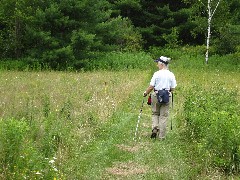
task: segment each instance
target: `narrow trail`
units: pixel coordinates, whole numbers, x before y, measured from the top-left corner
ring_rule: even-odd
[[[135,134],[135,130],[142,101],[142,97],[136,94],[131,97],[131,102],[124,106],[115,113],[110,124],[103,129],[99,130],[99,137],[92,143],[92,148],[88,149],[87,155],[87,159],[84,171],[83,179],[127,179],[131,180],[138,179],[165,179],[163,180],[172,179],[189,179],[188,174],[191,170],[190,166],[185,161],[186,155],[181,148],[181,143],[178,136],[178,132],[175,123],[174,112],[172,111],[170,116],[173,122],[173,130],[170,130],[170,118],[168,122],[168,133],[165,141],[154,140],[150,139],[151,131],[151,112],[150,108],[146,103],[147,97],[145,100],[137,134],[137,141],[133,140]]]
[[[185,154],[180,147],[180,143],[174,121],[173,112],[171,113],[171,117],[173,121],[173,130],[170,130],[170,118],[168,124],[168,132],[167,137],[165,141],[154,140],[150,139],[151,131],[151,113],[150,108],[145,102],[143,109],[142,115],[140,119],[136,142],[133,140],[135,132],[135,129],[138,117],[138,113],[134,114],[125,113],[121,115],[121,121],[127,122],[128,126],[119,127],[119,133],[126,133],[129,137],[124,139],[124,137],[120,143],[114,145],[122,152],[130,154],[130,158],[125,159],[122,161],[117,161],[113,162],[111,166],[106,168],[104,175],[101,179],[190,179],[186,176],[190,170],[190,168],[184,160]],[[141,104],[141,100],[137,100],[140,109]]]
[[[154,140],[150,139],[151,131],[151,108],[146,104],[147,99],[146,97],[139,125],[136,143],[133,139],[135,134],[135,130],[138,119],[139,112],[143,98],[141,92],[145,87],[138,89],[137,93],[133,94],[126,106],[119,110],[117,114],[117,121],[120,124],[115,124],[115,139],[112,145],[115,149],[115,155],[116,159],[112,159],[111,163],[104,167],[101,172],[100,179],[121,179],[138,180],[142,179],[153,180],[157,179],[168,180],[186,180],[193,179],[204,180],[209,179],[213,180],[226,179],[240,179],[231,176],[227,177],[223,173],[204,164],[197,164],[201,161],[196,161],[197,155],[193,154],[191,145],[186,142],[180,134],[180,129],[177,125],[178,121],[182,121],[184,100],[183,96],[187,87],[194,77],[188,73],[186,75],[179,72],[178,77],[180,82],[174,94],[174,106],[170,110],[170,115],[167,128],[167,136],[165,141]],[[171,119],[173,126],[172,130],[170,129]],[[121,158],[117,158],[118,155]]]
[[[146,103],[147,99],[146,97],[139,125],[136,142],[133,140],[143,97],[141,93],[146,86],[142,83],[129,98],[113,115],[110,119],[108,123],[103,125],[96,133],[96,137],[92,143],[91,146],[86,148],[86,151],[82,152],[82,158],[79,163],[79,168],[82,174],[81,179],[88,180],[92,179],[101,180],[113,180],[117,179],[132,180],[139,180],[143,179],[150,180],[160,179],[165,180],[183,180],[196,179],[201,180],[212,179],[236,179],[234,178],[229,178],[220,172],[206,165],[205,169],[200,169],[205,165],[203,164],[199,165],[195,155],[188,143],[184,141],[180,135],[180,129],[176,124],[182,120],[184,99],[183,94],[195,77],[195,72],[191,72],[179,71],[176,75],[179,79],[179,84],[174,95],[174,109],[170,109],[170,118],[168,122],[166,141],[150,140],[151,130],[151,108]],[[172,119],[173,129],[170,131],[170,123]],[[204,75],[201,82],[205,82],[203,78],[208,75]],[[213,75],[209,77],[214,77]]]

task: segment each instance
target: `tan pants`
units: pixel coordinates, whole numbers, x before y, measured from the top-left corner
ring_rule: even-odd
[[[158,103],[157,97],[155,92],[154,91],[151,95],[151,99],[152,101],[151,105],[152,111],[152,129],[157,128],[159,131],[159,138],[164,139],[166,135],[166,132],[167,122],[169,114],[169,103],[163,104]]]

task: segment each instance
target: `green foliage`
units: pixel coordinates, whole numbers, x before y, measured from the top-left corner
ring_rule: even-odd
[[[88,70],[116,70],[137,69],[146,69],[150,68],[154,64],[152,59],[151,58],[147,53],[141,52],[130,53],[126,52],[112,52],[108,53],[101,53],[96,56],[96,58],[90,60],[88,59],[85,60],[75,64],[75,68],[77,69]]]
[[[130,21],[126,18],[118,17],[114,18],[110,18],[111,14],[111,5],[106,1],[96,2],[91,0],[79,1],[75,0],[51,1],[41,2],[35,1],[29,2],[24,0],[20,3],[17,1],[12,1],[8,3],[5,0],[1,2],[0,15],[1,19],[0,28],[0,43],[1,57],[6,58],[23,59],[28,58],[37,60],[41,64],[46,64],[53,69],[61,70],[66,69],[68,66],[72,66],[74,61],[78,61],[84,59],[89,58],[89,53],[93,51],[99,51],[118,50],[122,49],[130,51],[141,50],[142,37],[132,25]]]
[[[58,168],[56,153],[63,143],[66,145],[70,142],[71,138],[68,138],[69,131],[72,127],[71,128],[71,123],[66,125],[64,121],[59,121],[52,116],[48,116],[44,121],[40,123],[36,121],[29,122],[28,119],[23,119],[19,120],[13,119],[1,119],[0,122],[0,156],[0,160],[1,168],[0,172],[2,176],[7,178],[22,179],[26,178],[29,179],[41,178],[46,179],[51,179],[55,178],[60,177],[61,173]],[[31,111],[30,107],[27,107],[29,112]],[[47,110],[43,109],[44,113]]]
[[[110,45],[117,45],[118,48],[115,50],[124,49],[130,51],[136,51],[141,50],[142,40],[141,36],[138,32],[133,26],[128,18],[123,18],[119,15],[118,17],[110,19],[109,20],[98,25],[98,32],[101,36],[104,43]]]
[[[55,171],[52,163],[49,163],[49,160],[44,158],[34,142],[31,135],[38,129],[32,128],[34,126],[29,126],[27,122],[23,119],[19,120],[13,119],[0,119],[0,130],[1,128],[0,135],[0,162],[1,166],[0,171],[1,175],[7,179],[21,179],[50,178],[57,177],[56,171]]]
[[[80,179],[86,174],[83,170],[89,167],[87,161],[96,157],[99,162],[104,166],[106,161],[100,162],[103,157],[96,153],[96,156],[85,158],[91,152],[92,142],[101,136],[105,138],[109,132],[108,130],[111,126],[118,127],[118,123],[114,123],[114,120],[108,120],[124,100],[128,100],[130,93],[135,92],[136,87],[139,87],[145,78],[135,81],[145,72],[141,71],[129,71],[119,72],[91,72],[79,73],[51,72],[47,71],[43,72],[36,72],[0,71],[1,75],[0,77],[3,100],[0,104],[1,119],[0,120],[0,177],[6,179]],[[109,150],[104,146],[111,144],[112,141],[106,141],[100,146],[94,146],[98,151],[101,146],[100,152],[104,154],[104,160],[109,162],[112,160],[107,156],[111,153],[111,158],[119,159],[113,156],[122,153],[116,150],[117,148],[113,145]],[[116,132],[115,135],[124,136]],[[83,150],[89,148],[87,153]],[[121,88],[121,93],[118,92]],[[112,133],[115,130],[111,129]]]
[[[197,46],[193,47],[191,46],[187,46],[175,48],[167,48],[169,47],[164,48],[154,47],[155,46],[151,47],[150,48],[148,52],[151,54],[152,58],[156,58],[162,56],[166,56],[171,58],[173,62],[175,62],[177,66],[185,66],[181,63],[185,62],[188,63],[188,66],[197,67],[194,65],[198,64],[196,65],[202,64],[199,58],[203,58],[203,56],[205,52],[205,46]],[[196,60],[197,59],[199,60]],[[193,61],[190,61],[191,60]]]
[[[5,60],[0,61],[0,69],[3,70],[25,70],[27,68],[28,64],[27,64],[23,61],[17,60],[13,61],[15,60],[3,59]]]
[[[25,71],[38,71],[47,70],[51,70],[51,66],[50,68],[47,64],[44,64],[40,62],[37,60],[31,58],[28,58],[19,60],[8,59],[4,59],[0,61],[0,70],[4,70],[2,71],[8,70]]]
[[[50,67],[55,70],[64,70],[68,68],[66,67],[71,67],[73,63],[74,58],[72,50],[70,46],[66,47],[65,47],[53,50],[43,52],[42,57],[42,64],[46,64]]]
[[[82,30],[78,30],[80,31],[73,31],[71,39],[71,46],[73,50],[73,54],[75,58],[80,59],[86,58],[87,53],[91,50],[91,47],[93,47],[94,43],[98,43],[96,42],[95,41],[95,35],[93,34],[89,34],[86,32]]]
[[[197,144],[197,151],[202,152],[201,156],[205,156],[205,157],[211,165],[215,166],[224,170],[224,171],[232,173],[233,172],[239,173],[240,169],[240,156],[239,152],[240,142],[240,137],[239,130],[240,132],[239,111],[239,104],[237,98],[238,94],[233,90],[226,89],[223,85],[214,83],[218,85],[210,89],[204,89],[199,85],[195,85],[195,87],[189,89],[186,93],[186,100],[184,104],[184,114],[186,123],[185,128],[186,138]]]
[[[214,68],[222,69],[226,70],[230,72],[234,70],[239,71],[240,67],[240,58],[239,53],[235,53],[233,54],[229,54],[225,56],[223,56],[215,55],[210,58],[212,58],[211,67]]]
[[[30,0],[0,0],[0,58],[22,60],[31,66],[33,62],[37,62],[42,66],[46,66],[58,70],[64,70],[76,64],[85,64],[87,59],[92,59],[95,52],[123,51],[132,52],[140,51],[144,47],[146,50],[153,46],[175,48],[181,44],[186,45],[201,45],[205,44],[205,37],[207,26],[207,0],[197,1],[193,0],[177,1],[160,1],[120,0],[116,1],[108,0],[97,1],[91,0],[64,0],[60,1],[56,0],[46,1]],[[215,53],[222,55],[228,53],[235,53],[239,44],[239,29],[237,26],[239,23],[239,3],[235,0],[231,0],[228,2],[221,2],[215,14],[212,23],[212,36],[215,40]],[[217,1],[212,1],[212,5],[215,6]]]
[[[1,119],[0,124],[1,131],[0,132],[0,143],[1,149],[0,147],[1,160],[1,164],[3,164],[2,168],[7,169],[9,168],[12,172],[14,171],[14,167],[17,163],[18,158],[21,154],[22,147],[24,143],[24,139],[26,136],[29,129],[26,123],[21,121],[17,121],[13,119],[5,120]]]
[[[171,45],[172,42],[177,40],[186,44],[190,43],[194,44],[203,43],[191,37],[191,30],[196,27],[192,25],[189,19],[192,14],[192,9],[187,6],[184,2],[168,1],[169,2],[144,1],[140,2],[141,7],[140,9],[136,7],[127,11],[123,8],[119,7],[122,16],[130,18],[135,26],[139,29],[144,40],[144,47],[147,48],[151,46],[158,46]],[[178,31],[180,39],[176,38],[176,33],[171,30],[174,29]]]
[[[172,65],[173,63],[175,67],[180,68],[186,68],[186,67],[200,71],[206,69],[214,71],[217,70],[222,70],[230,72],[233,71],[239,71],[240,67],[240,61],[239,57],[240,57],[238,52],[235,53],[222,56],[216,54],[211,56],[209,64],[207,66],[204,64],[206,48],[205,46],[185,46],[181,48],[166,48],[152,47],[149,49],[149,53],[153,59],[162,56],[166,56],[171,58]],[[210,49],[214,52],[214,48]]]
[[[176,48],[178,47],[180,43],[178,39],[179,39],[179,33],[176,28],[172,28],[172,30],[171,34],[163,34],[163,37],[167,43],[165,46],[169,48]]]
[[[37,71],[50,70],[54,68],[56,70],[78,71],[81,70],[87,71],[98,70],[112,70],[135,69],[147,69],[153,65],[153,62],[151,58],[147,53],[141,52],[123,52],[115,51],[106,53],[94,52],[89,52],[86,56],[92,57],[91,59],[75,60],[71,60],[72,56],[72,51],[69,47],[53,51],[55,52],[49,51],[44,52],[44,61],[41,63],[34,59],[28,58],[20,61],[16,60],[8,60],[0,61],[0,70],[7,70],[30,71]],[[59,59],[59,61],[55,60]]]
[[[237,47],[240,43],[240,25],[234,25],[236,26],[231,26],[225,27],[220,30],[220,37],[217,39],[216,39],[214,43],[216,50],[215,50],[217,54],[223,55],[237,52]]]
[[[231,3],[229,7],[229,11],[231,12],[232,16],[234,13],[234,17],[233,15],[232,17],[232,20],[233,24],[239,25],[240,19],[240,14],[239,10],[240,6],[240,2],[237,0],[231,0]]]

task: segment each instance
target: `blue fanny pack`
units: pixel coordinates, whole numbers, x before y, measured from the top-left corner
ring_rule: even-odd
[[[164,90],[160,90],[157,92],[157,96],[158,102],[162,104],[170,102],[169,101],[169,91],[167,90],[162,89]]]

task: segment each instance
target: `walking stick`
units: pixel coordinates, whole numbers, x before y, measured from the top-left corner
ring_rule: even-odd
[[[142,104],[140,110],[140,112],[138,116],[138,119],[135,132],[135,137],[132,139],[135,140],[136,143],[137,137],[137,133],[140,120],[140,119],[142,112],[144,102],[144,98],[143,97]]]
[[[172,94],[172,111],[173,109],[173,92]],[[171,119],[171,131],[172,129],[172,117]]]

